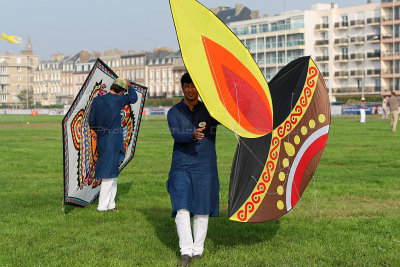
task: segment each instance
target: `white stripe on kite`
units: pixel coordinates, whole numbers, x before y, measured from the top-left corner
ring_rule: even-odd
[[[297,154],[294,160],[288,176],[288,181],[286,191],[286,207],[288,212],[292,208],[291,204],[291,200],[292,186],[297,167],[305,152],[307,151],[308,147],[312,145],[314,141],[318,139],[320,137],[329,132],[329,125],[327,125],[316,131],[307,138]]]

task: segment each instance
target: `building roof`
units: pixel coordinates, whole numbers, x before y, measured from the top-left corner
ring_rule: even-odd
[[[223,7],[216,8],[212,9],[212,10],[220,20],[221,20],[226,24],[231,22],[254,19],[258,17],[258,11],[252,11],[248,8],[240,4],[236,4],[235,8]]]

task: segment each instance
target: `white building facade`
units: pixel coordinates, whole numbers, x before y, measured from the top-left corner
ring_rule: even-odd
[[[381,3],[370,3],[365,5],[343,8],[339,8],[334,4],[318,4],[312,5],[311,10],[287,12],[274,16],[232,23],[228,25],[249,50],[268,82],[284,66],[291,61],[302,56],[312,56],[325,80],[332,102],[338,96],[347,95],[381,95],[389,93],[382,88],[381,46]]]

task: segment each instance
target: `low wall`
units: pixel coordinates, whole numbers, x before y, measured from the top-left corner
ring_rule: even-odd
[[[0,114],[16,114],[31,115],[35,110],[38,115],[65,115],[68,111],[67,107],[66,109],[0,109]],[[360,114],[360,105],[331,105],[331,115],[341,115]],[[171,107],[167,106],[165,107],[145,107],[143,114],[144,116],[153,115],[164,115],[166,116],[168,112]],[[373,105],[371,106],[367,106],[366,113],[369,114],[382,114],[382,107]]]

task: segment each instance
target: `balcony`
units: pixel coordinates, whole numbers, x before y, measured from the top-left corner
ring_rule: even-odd
[[[381,23],[383,26],[392,25],[394,21],[396,21],[400,20],[400,16],[396,15],[394,17],[391,15],[386,15],[388,16],[383,16],[381,20]]]
[[[329,24],[319,24],[315,25],[315,30],[326,31],[329,29]]]
[[[328,79],[329,77],[329,72],[321,72],[321,73],[324,78],[324,79]]]
[[[348,61],[349,57],[348,55],[335,55],[335,61]]]
[[[368,52],[367,54],[367,58],[380,58],[381,55],[380,50],[379,50],[372,52]]]
[[[329,61],[329,56],[318,56],[314,59],[319,62]]]
[[[334,95],[338,96],[341,95],[345,96],[346,95],[360,95],[362,91],[362,88],[360,87],[340,87],[338,88],[333,88]],[[381,87],[379,86],[365,86],[364,89],[364,93],[368,93],[372,95],[380,95],[381,89]]]
[[[398,51],[393,52],[392,50],[388,50],[390,51],[381,52],[381,55],[382,59],[386,59],[386,60],[390,59],[391,60],[396,57],[400,57],[400,52]]]
[[[381,19],[379,18],[381,17],[376,17],[374,18],[367,18],[367,24],[379,24]]]
[[[329,40],[317,40],[315,43],[316,46],[325,46],[329,45]]]
[[[369,69],[371,70],[367,70],[367,75],[372,77],[376,76],[380,76],[381,72],[381,69]]]
[[[303,40],[296,40],[294,41],[287,41],[286,46],[289,47],[299,46],[303,46],[305,45],[305,41]]]
[[[351,43],[356,44],[361,44],[365,42],[365,37],[351,37],[350,40]]]
[[[334,42],[335,45],[344,46],[348,45],[349,43],[349,38],[338,38],[340,39],[335,39]]]
[[[366,56],[362,53],[354,53],[350,55],[350,59],[355,61],[359,61],[364,59],[365,57]]]
[[[396,6],[399,6],[400,5],[400,1],[398,0],[392,1],[394,0],[381,0],[381,7],[383,8],[388,7],[392,7],[394,1],[394,5]]]
[[[349,23],[347,22],[337,22],[334,24],[334,28],[336,29],[343,30],[348,29]]]
[[[364,27],[365,25],[365,20],[352,20],[350,23],[350,25],[357,28]]]
[[[349,72],[347,71],[337,71],[339,72],[335,72],[334,75],[335,77],[340,78],[348,78],[349,74]]]
[[[394,70],[391,68],[387,68],[389,69],[383,69],[381,74],[382,76],[382,78],[395,78],[393,77],[397,78],[400,77],[400,69],[396,68]]]
[[[350,76],[353,77],[363,77],[364,75],[364,71],[360,70],[354,70],[350,71]]]
[[[380,38],[380,35],[379,34],[375,34],[373,35],[368,35],[367,37],[367,41],[372,42],[379,42]]]

